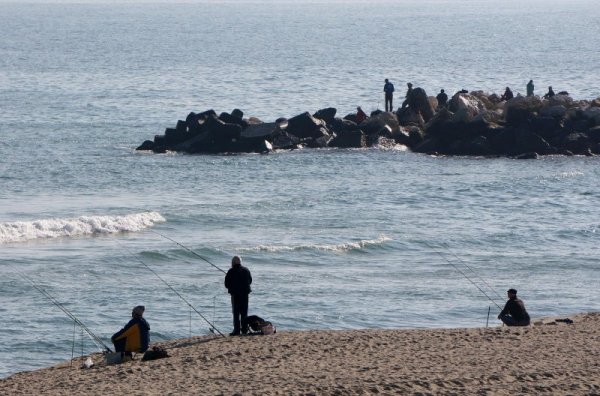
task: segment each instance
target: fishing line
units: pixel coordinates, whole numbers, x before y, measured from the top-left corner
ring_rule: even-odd
[[[96,335],[82,322],[73,314],[44,289],[40,286],[36,284],[33,280],[23,273],[18,270],[12,265],[9,263],[6,264],[13,269],[12,270],[26,280],[39,292],[43,295],[62,311],[78,325],[79,325],[83,332],[84,330],[90,338],[99,349],[107,352],[112,353],[112,350]]]
[[[503,297],[498,294],[484,279],[480,276],[468,265],[456,254],[452,251],[448,245],[444,243],[440,243],[440,245],[444,247],[460,262],[466,267],[488,287],[495,295],[501,299],[503,299]]]
[[[209,325],[209,330],[214,333],[215,330],[221,337],[225,337],[225,335],[215,327],[213,323],[212,323],[200,312],[186,299],[175,289],[155,271],[144,262],[140,258],[133,254],[133,252],[121,243],[117,241],[121,246],[129,252],[131,256],[139,262],[146,268],[150,271],[168,287],[172,291],[193,310]]]
[[[487,293],[459,268],[452,262],[441,253],[434,247],[427,242],[425,241],[423,242],[429,247],[436,253],[445,261],[451,265],[460,273],[471,283],[486,297],[495,305],[501,310],[503,309],[498,305],[496,301],[491,298]]]
[[[206,262],[218,270],[225,274],[226,274],[226,271],[217,266],[204,257],[200,255],[191,249],[185,246],[171,238],[156,231],[151,229],[148,230],[168,240],[178,245],[194,255]]]

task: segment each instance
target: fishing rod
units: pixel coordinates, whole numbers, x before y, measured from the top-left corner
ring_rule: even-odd
[[[112,353],[112,350],[80,320],[44,289],[40,286],[36,284],[33,280],[23,273],[18,270],[12,265],[9,263],[7,263],[13,270],[16,273],[26,280],[39,292],[43,295],[62,311],[78,325],[79,325],[82,330],[86,332],[89,337],[100,350],[104,349],[105,352]]]
[[[498,294],[495,289],[494,289],[480,276],[468,265],[455,253],[451,250],[447,243],[442,243],[439,244],[442,246],[449,252],[460,262],[466,267],[488,287],[498,298],[503,299],[503,297]]]
[[[174,243],[183,248],[187,251],[191,253],[209,264],[218,270],[225,274],[226,274],[226,271],[217,266],[204,257],[200,255],[191,249],[185,246],[171,238],[154,230],[150,229],[148,230]]]
[[[204,320],[209,326],[209,330],[214,333],[216,331],[220,336],[225,337],[225,335],[215,327],[213,323],[212,323],[200,312],[186,299],[174,288],[155,271],[150,267],[143,261],[132,252],[132,251],[122,244],[120,245],[125,248],[130,254],[133,257],[156,276],[159,279],[172,291],[183,301]]]
[[[451,265],[460,273],[471,283],[487,298],[495,305],[501,310],[503,309],[498,305],[496,301],[494,300],[466,274],[457,266],[441,253],[433,246],[427,242],[425,241],[423,242],[429,247],[436,253],[444,260]]]

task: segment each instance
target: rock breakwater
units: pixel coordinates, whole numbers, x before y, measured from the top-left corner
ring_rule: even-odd
[[[484,156],[505,156],[519,158],[536,158],[542,155],[600,155],[600,98],[593,100],[575,100],[565,93],[545,99],[537,96],[519,96],[503,102],[498,95],[477,91],[456,93],[445,106],[438,106],[436,98],[427,95],[423,88],[415,88],[406,100],[409,105],[394,112],[373,111],[371,116],[358,124],[355,113],[338,118],[336,108],[325,108],[312,113],[306,112],[290,118],[280,118],[272,122],[264,122],[252,117],[246,119],[240,109],[218,114],[212,110],[189,114],[185,120],[179,120],[174,128],[167,128],[164,133],[144,142],[137,149],[158,152],[174,151],[195,154],[245,153],[264,153],[274,150],[335,147],[340,148],[388,147],[400,144],[415,152],[439,155]]]

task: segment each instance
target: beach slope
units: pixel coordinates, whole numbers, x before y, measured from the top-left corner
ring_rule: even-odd
[[[93,355],[95,366],[89,369],[80,369],[80,362],[65,363],[46,369],[16,374],[0,381],[0,395],[69,395],[78,394],[145,395],[285,395],[292,394],[315,395],[394,394],[470,394],[485,395],[536,394],[600,394],[600,312],[570,316],[574,323],[567,324],[549,319],[535,321],[534,325],[524,328],[509,328],[505,327],[460,329],[317,331],[299,332],[281,332],[275,335],[221,338],[197,337],[163,343],[171,357],[143,363],[140,359],[117,365],[105,366],[101,355]]]

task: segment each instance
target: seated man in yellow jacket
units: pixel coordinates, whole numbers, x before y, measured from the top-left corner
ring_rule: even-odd
[[[148,349],[149,343],[149,333],[150,327],[147,321],[143,317],[145,306],[136,306],[132,312],[132,318],[123,329],[113,335],[111,339],[115,347],[115,352],[124,352],[127,356],[134,352],[144,352]]]

